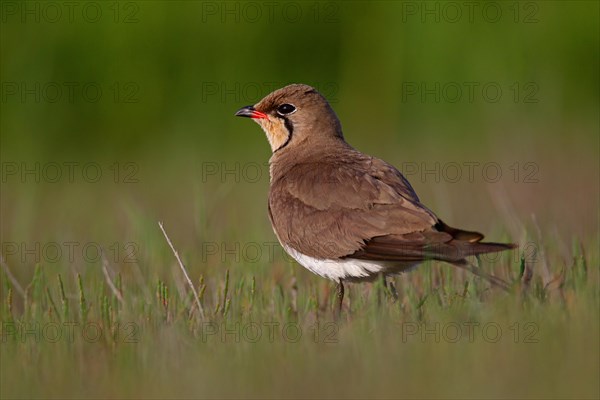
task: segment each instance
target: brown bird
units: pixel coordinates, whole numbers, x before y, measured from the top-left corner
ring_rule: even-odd
[[[385,276],[405,271],[428,259],[444,261],[472,272],[503,288],[509,288],[505,281],[483,272],[469,263],[465,257],[515,248],[515,244],[483,243],[483,234],[449,227],[422,203],[408,181],[396,168],[377,158],[361,153],[349,145],[344,139],[340,122],[325,98],[312,87],[301,84],[292,84],[269,94],[255,105],[242,108],[234,115],[253,118],[265,132],[273,153],[270,159],[270,190],[268,204],[269,216],[275,233],[283,248],[299,263],[314,273],[338,283],[338,313],[341,309],[344,293],[344,281],[372,281],[381,274]]]

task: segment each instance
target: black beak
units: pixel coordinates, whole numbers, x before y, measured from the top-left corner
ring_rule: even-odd
[[[253,112],[255,111],[254,107],[250,105],[251,106],[246,106],[238,110],[235,114],[235,116],[246,117],[251,117]]]
[[[247,106],[238,110],[235,114],[235,116],[246,117],[252,118],[255,119],[261,119],[263,118],[268,119],[267,115],[257,110],[252,106]]]

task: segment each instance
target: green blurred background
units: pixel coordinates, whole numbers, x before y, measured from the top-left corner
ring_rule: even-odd
[[[123,213],[133,211],[211,237],[213,229],[246,229],[248,223],[268,226],[264,208],[268,183],[266,164],[270,153],[262,132],[250,122],[232,116],[239,107],[255,102],[275,88],[294,82],[313,84],[329,98],[342,121],[347,139],[355,146],[401,167],[408,162],[433,168],[434,163],[495,162],[502,167],[502,179],[490,186],[477,169],[473,183],[466,180],[467,168],[457,183],[433,176],[409,175],[424,201],[454,223],[486,230],[498,216],[484,186],[506,193],[518,218],[525,219],[536,213],[539,221],[567,235],[596,233],[598,197],[598,107],[599,101],[598,2],[535,2],[458,4],[439,2],[319,2],[263,3],[179,1],[119,2],[75,2],[72,7],[54,3],[2,1],[2,113],[2,162],[17,163],[17,174],[4,174],[2,196],[2,233],[15,239],[52,234],[126,230]],[[18,177],[23,168],[33,168],[40,161],[40,171],[51,162],[62,164],[62,178],[51,184],[42,174],[40,184]],[[201,202],[226,205],[201,228],[191,226]],[[78,176],[86,162],[99,163],[103,176],[93,184]],[[76,162],[74,182],[67,182],[65,162]],[[247,163],[261,163],[260,179],[254,180]],[[136,183],[122,183],[127,172],[135,174]],[[227,169],[237,170],[237,174],[220,176]],[[479,208],[487,211],[483,218],[475,213]],[[531,172],[538,183],[524,179]],[[114,162],[122,174],[115,179]]]
[[[233,117],[236,110],[291,82],[315,85],[331,102],[342,122],[347,140],[359,149],[394,164],[405,172],[424,202],[450,224],[487,233],[491,240],[536,241],[558,268],[573,257],[572,243],[585,242],[590,256],[598,260],[599,159],[599,3],[595,1],[490,2],[212,2],[190,1],[84,2],[2,1],[0,52],[2,188],[0,234],[4,243],[95,242],[103,245],[137,243],[135,255],[144,278],[171,277],[173,259],[155,223],[162,220],[188,266],[194,282],[202,272],[208,279],[221,280],[226,267],[238,278],[256,275],[258,283],[289,276],[289,263],[263,256],[257,263],[239,262],[221,254],[206,255],[206,242],[229,246],[241,243],[274,243],[266,209],[269,147],[260,128],[248,120]],[[3,246],[3,255],[18,282],[30,282],[36,263],[32,255],[8,254]],[[72,264],[44,264],[49,274],[65,270],[101,274],[79,257]],[[301,290],[313,282],[328,284],[295,266]],[[501,174],[496,180],[482,172],[482,165],[499,166]],[[128,268],[122,255],[112,262],[126,277]],[[476,166],[471,180],[466,162]],[[61,177],[52,182],[58,164]],[[593,377],[598,364],[587,370]],[[589,394],[589,380],[581,393]],[[461,166],[458,180],[454,167]]]

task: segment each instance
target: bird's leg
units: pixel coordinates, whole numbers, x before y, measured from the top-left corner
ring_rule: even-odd
[[[344,286],[342,280],[340,279],[336,287],[337,298],[337,302],[336,313],[338,317],[341,315],[342,308],[344,295]]]
[[[377,306],[380,307],[382,302],[382,296],[387,296],[387,282],[386,278],[384,274],[380,272],[378,275],[378,279],[377,280],[374,284],[374,289],[376,290]]]
[[[398,301],[399,296],[398,295],[393,279],[391,277],[388,281],[387,277],[385,281],[386,282],[386,286],[389,292],[393,298],[394,302]]]

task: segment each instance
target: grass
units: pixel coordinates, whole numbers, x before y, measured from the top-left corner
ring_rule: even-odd
[[[193,291],[171,253],[162,268],[169,274],[145,276],[141,285],[132,271],[104,260],[77,273],[65,266],[36,265],[31,281],[22,289],[3,261],[2,290],[2,398],[151,397],[438,397],[491,398],[504,397],[593,398],[598,396],[598,253],[592,241],[574,243],[571,260],[518,257],[508,253],[482,266],[514,283],[510,293],[492,289],[485,281],[450,266],[428,262],[415,271],[393,279],[400,295],[396,302],[382,282],[349,285],[342,320],[333,320],[333,285],[302,270],[279,256],[268,267],[243,263],[210,275],[193,275]],[[543,280],[541,264],[548,263],[551,280]],[[169,250],[165,241],[155,251]]]

